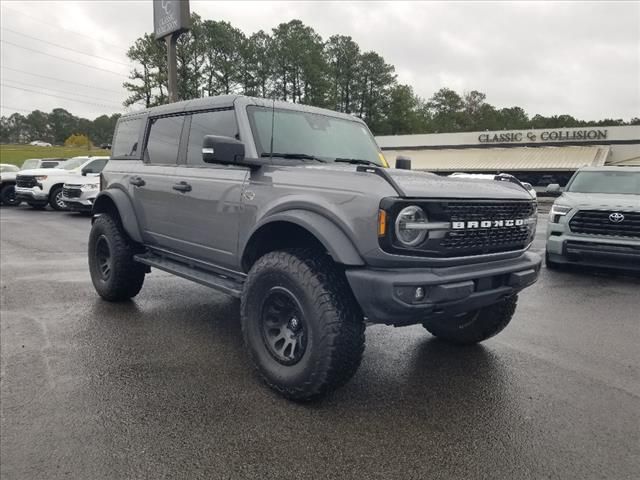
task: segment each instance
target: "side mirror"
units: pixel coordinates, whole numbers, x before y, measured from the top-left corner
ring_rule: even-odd
[[[546,192],[549,193],[556,193],[560,192],[560,185],[556,183],[552,184],[549,184],[546,188]]]
[[[92,173],[94,172],[90,169],[85,169],[87,168],[81,170],[82,177],[83,176],[87,176],[88,173]]]
[[[202,153],[202,158],[205,163],[218,163],[229,164],[241,162],[244,158],[245,153],[244,144],[235,138],[222,136],[208,135],[203,138]]]
[[[396,169],[400,169],[411,170],[412,166],[411,165],[411,160],[409,157],[401,156],[397,156],[396,159],[395,167]]]

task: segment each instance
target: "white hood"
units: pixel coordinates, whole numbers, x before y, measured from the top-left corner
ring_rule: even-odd
[[[582,209],[591,209],[640,211],[640,195],[628,194],[607,194],[589,193],[565,192],[556,200],[556,204]]]

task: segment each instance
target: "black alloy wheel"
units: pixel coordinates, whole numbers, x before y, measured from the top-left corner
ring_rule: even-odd
[[[112,268],[112,257],[109,242],[105,235],[101,235],[97,240],[95,248],[95,256],[99,274],[104,281],[108,281],[110,279]]]
[[[306,351],[307,331],[306,322],[302,313],[302,308],[292,292],[283,287],[275,286],[270,290],[265,298],[262,306],[261,325],[262,337],[266,347],[275,360],[284,365],[293,365],[299,362]]]

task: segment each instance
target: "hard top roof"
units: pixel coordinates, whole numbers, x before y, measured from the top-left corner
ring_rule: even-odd
[[[294,110],[342,118],[354,121],[362,122],[362,120],[352,115],[316,107],[295,103],[256,97],[251,97],[240,95],[223,95],[219,96],[206,97],[178,102],[149,108],[141,111],[125,114],[121,118],[133,117],[144,114],[152,116],[157,116],[168,115],[185,111],[194,111],[221,108],[228,108],[236,106],[240,108],[250,105],[254,105],[269,108]]]
[[[597,172],[601,171],[604,172],[608,171],[619,172],[627,172],[640,173],[640,166],[626,166],[606,165],[608,166],[593,167],[589,166],[580,168],[578,171],[593,171]]]

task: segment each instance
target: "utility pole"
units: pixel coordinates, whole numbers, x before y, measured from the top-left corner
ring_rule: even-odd
[[[170,102],[178,101],[177,74],[177,63],[176,48],[178,37],[183,33],[189,30],[190,22],[189,0],[154,0],[154,32],[156,40],[160,41],[165,40],[167,51],[168,97]]]

